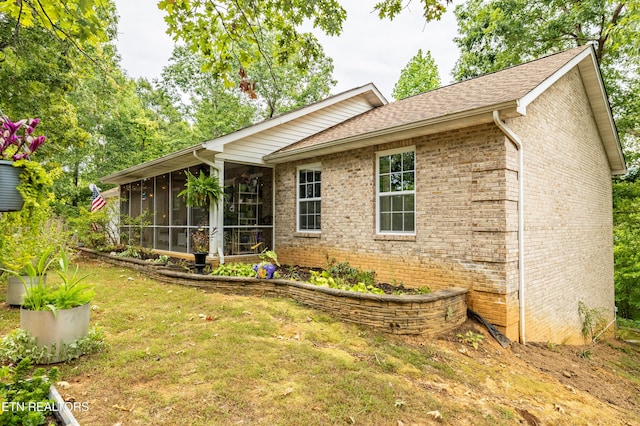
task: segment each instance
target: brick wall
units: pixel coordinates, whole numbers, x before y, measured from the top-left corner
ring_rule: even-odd
[[[448,132],[373,146],[276,166],[276,249],[282,262],[311,266],[325,266],[328,258],[349,262],[353,266],[375,270],[379,281],[436,289],[458,286],[470,289],[467,303],[514,340],[518,339],[519,318],[518,271],[518,150],[493,123]],[[574,71],[563,78],[529,106],[526,116],[506,121],[523,139],[525,148],[526,326],[528,340],[579,343],[581,323],[576,309],[580,299],[591,308],[613,308],[613,269],[610,171],[578,72]],[[403,146],[416,146],[416,235],[409,237],[384,237],[375,235],[375,170],[376,152]],[[296,167],[312,163],[322,163],[322,232],[318,234],[296,234]]]
[[[510,157],[506,154],[514,149],[494,125],[488,124],[466,129],[395,142],[276,166],[276,250],[282,263],[325,267],[329,258],[348,262],[353,266],[376,271],[378,281],[400,284],[411,287],[427,286],[434,290],[458,286],[471,289],[480,296],[467,298],[472,308],[506,330],[510,313],[505,302],[507,290],[517,284],[517,231],[517,172],[507,169]],[[416,146],[416,236],[380,236],[375,233],[375,170],[376,152],[404,146]],[[296,167],[317,162],[322,163],[322,230],[320,234],[296,233]],[[515,195],[512,187],[515,180],[516,186]]]
[[[582,324],[578,314],[578,303],[582,300],[590,309],[601,308],[608,310],[609,319],[613,318],[614,295],[613,274],[611,171],[606,158],[578,71],[572,70],[527,108],[527,115],[507,122],[523,139],[525,166],[525,269],[526,291],[525,298],[526,314],[525,318],[526,332],[529,339],[562,343],[583,343],[580,331]]]

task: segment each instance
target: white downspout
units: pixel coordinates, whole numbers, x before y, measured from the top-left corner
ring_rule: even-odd
[[[216,243],[219,260],[219,264],[224,264],[223,243],[224,234],[223,227],[218,227],[218,231],[216,234]],[[193,154],[195,158],[213,168],[217,171],[219,177],[222,176],[223,172],[220,166],[209,160],[203,158],[199,156],[196,150],[194,150]],[[218,221],[219,213],[221,210],[221,203],[223,206],[223,200],[218,200],[218,205],[216,210],[218,213],[216,216],[210,208],[209,215],[209,220],[210,224],[215,223],[217,227],[219,225]]]
[[[519,291],[519,332],[521,344],[526,344],[525,325],[525,290],[524,249],[524,173],[523,146],[520,138],[505,122],[501,120],[498,111],[494,109],[493,114],[493,121],[504,134],[515,144],[518,151],[518,243]]]

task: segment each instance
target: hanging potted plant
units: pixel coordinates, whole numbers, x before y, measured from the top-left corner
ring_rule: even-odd
[[[224,195],[224,189],[220,184],[218,177],[215,175],[208,176],[201,171],[197,177],[188,171],[186,171],[187,180],[185,189],[177,195],[184,198],[186,206],[206,208],[210,206],[216,207],[218,202]]]
[[[186,171],[187,180],[185,189],[178,194],[179,197],[183,197],[187,206],[205,208],[216,208],[219,201],[225,196],[224,189],[220,184],[219,178],[215,175],[208,176],[201,171],[197,177],[188,171]],[[216,232],[216,228],[209,234],[205,233],[202,227],[192,234],[192,250],[194,255],[196,267],[201,274],[206,262],[206,257],[210,250],[210,242],[211,236]]]
[[[23,165],[20,160],[29,160],[30,156],[45,142],[46,136],[33,136],[34,131],[39,122],[38,118],[20,120],[14,123],[7,117],[0,113],[0,212],[17,211],[21,209],[24,203],[22,195],[18,189],[20,183],[21,167]]]

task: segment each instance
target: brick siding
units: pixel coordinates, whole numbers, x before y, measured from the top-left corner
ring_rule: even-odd
[[[455,287],[469,288],[468,304],[514,340],[518,339],[518,165],[516,148],[495,125],[492,123],[278,165],[276,169],[275,247],[282,263],[324,267],[330,257],[364,269],[375,269],[378,280],[413,287],[428,286],[434,290]],[[529,106],[526,116],[512,119],[507,122],[523,138],[525,159],[526,323],[528,340],[581,343],[577,302],[582,299],[590,308],[613,307],[613,267],[610,169],[577,70],[564,77]],[[385,237],[375,234],[375,170],[376,152],[404,146],[416,146],[416,236]],[[296,167],[313,163],[322,163],[322,232],[318,234],[296,233]]]

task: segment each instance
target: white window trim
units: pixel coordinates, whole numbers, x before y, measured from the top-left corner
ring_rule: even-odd
[[[321,163],[313,163],[311,164],[304,165],[296,167],[296,175],[295,179],[296,191],[296,207],[295,211],[296,217],[296,232],[300,233],[319,234],[321,233],[321,229],[313,230],[300,228],[300,202],[302,201],[300,198],[300,170],[309,170],[318,171],[322,172],[322,168]],[[322,197],[317,198],[305,198],[304,201],[319,201],[322,205]],[[320,182],[322,188],[322,176]],[[322,218],[322,212],[321,215]]]
[[[376,235],[387,235],[416,236],[416,230],[417,202],[416,198],[417,178],[417,170],[416,159],[417,155],[415,145],[376,152],[376,158],[375,193],[376,199],[375,203],[376,207],[375,213],[376,231]],[[380,157],[401,153],[405,153],[406,152],[414,152],[414,189],[410,191],[400,191],[392,193],[395,195],[403,195],[414,194],[414,231],[409,232],[403,231],[381,231],[380,226],[380,161]]]

